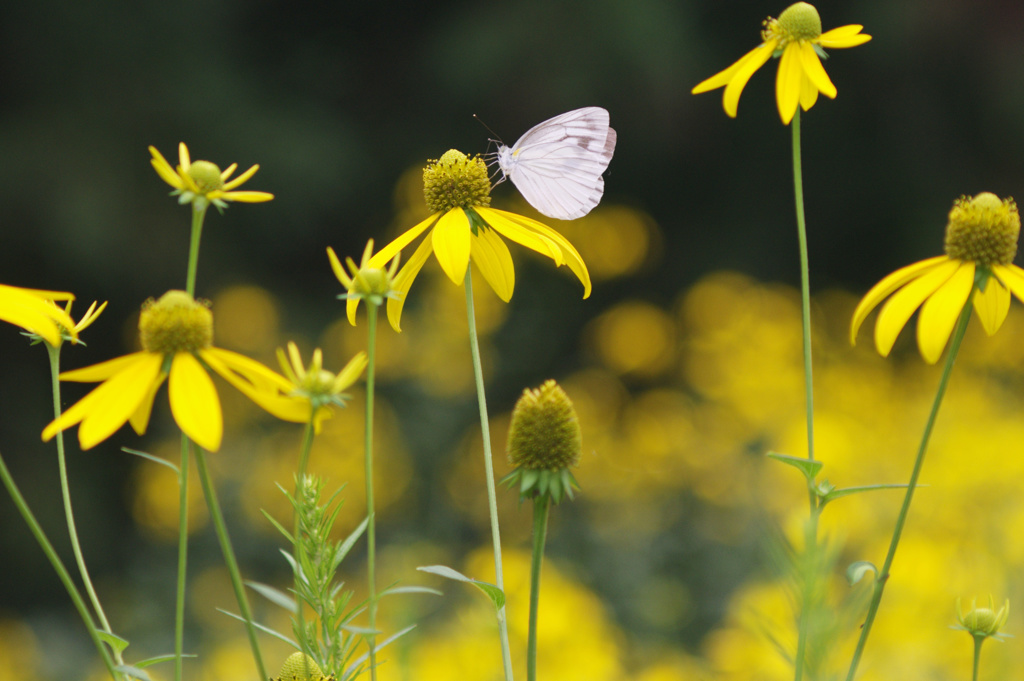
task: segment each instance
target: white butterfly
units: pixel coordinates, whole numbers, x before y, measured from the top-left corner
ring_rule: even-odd
[[[609,113],[601,107],[587,107],[564,113],[541,123],[528,130],[511,148],[499,143],[496,160],[504,179],[510,179],[527,201],[542,214],[556,219],[571,220],[587,215],[599,202],[604,192],[603,173],[611,160],[618,135],[609,125]]]

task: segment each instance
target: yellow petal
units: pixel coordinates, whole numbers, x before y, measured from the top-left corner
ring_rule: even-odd
[[[367,365],[368,361],[366,353],[361,351],[351,359],[337,376],[332,386],[332,393],[340,393],[356,382],[363,372]]]
[[[813,84],[821,93],[830,98],[835,98],[837,94],[837,90],[824,69],[819,57],[810,42],[800,42],[800,57],[803,67],[803,71]]]
[[[387,245],[380,251],[369,259],[368,267],[381,269],[386,267],[387,263],[407,245],[429,228],[439,219],[440,215],[435,213],[402,234]]]
[[[804,76],[799,43],[793,42],[785,47],[781,56],[776,79],[776,90],[777,106],[782,122],[787,125],[791,122],[796,112],[800,96],[801,80]]]
[[[65,312],[50,302],[38,296],[33,291],[0,284],[0,319],[20,327],[31,333],[35,333],[46,340],[52,346],[57,347],[61,341],[61,333],[58,324],[58,320],[65,329],[74,330],[75,323]]]
[[[768,57],[761,59],[765,45],[760,45],[743,56],[728,68],[704,80],[691,90],[691,94],[699,94],[728,85],[735,77],[738,72],[752,60],[761,62],[745,77],[744,84],[749,78],[771,55],[771,50],[768,51]],[[773,40],[771,49],[774,49],[775,42]],[[739,85],[742,91],[743,85]]]
[[[515,276],[512,258],[506,245],[493,229],[487,228],[480,228],[478,236],[471,239],[471,259],[478,267],[482,275],[501,300],[508,303],[513,293]]]
[[[948,256],[937,256],[902,268],[885,277],[869,290],[860,302],[854,312],[851,323],[850,342],[855,345],[858,330],[860,326],[873,309],[886,298],[909,281],[919,276],[922,272],[935,266],[944,261],[949,260]]]
[[[1007,317],[1011,299],[1010,293],[996,276],[990,276],[986,284],[985,290],[976,292],[973,302],[975,310],[987,334],[991,336],[997,332]]]
[[[208,347],[198,351],[199,356],[215,371],[227,379],[227,372],[233,372],[247,381],[256,389],[268,391],[290,391],[293,386],[286,378],[257,361],[235,352],[214,347]]]
[[[473,209],[483,218],[485,222],[499,233],[509,239],[538,253],[554,260],[557,266],[563,264],[563,252],[559,245],[544,233],[540,233],[538,226],[549,232],[555,231],[537,221],[512,213],[490,208],[478,207]]]
[[[183,189],[184,185],[180,177],[157,149],[150,145],[148,148],[152,156],[151,163],[158,175],[169,185],[177,189]]]
[[[237,177],[229,182],[226,181],[230,173],[230,171],[237,166],[233,164],[232,167],[226,170],[222,174],[222,178],[225,182],[223,190],[228,191],[232,190],[245,182],[253,176],[259,170],[259,165],[254,165]]]
[[[920,311],[917,329],[917,338],[920,351],[926,362],[933,364],[939,359],[957,321],[974,288],[975,262],[962,262],[952,276],[927,298]]]
[[[152,409],[156,395],[163,383],[167,379],[167,374],[161,371],[157,379],[153,382],[148,391],[136,409],[129,418],[129,423],[138,436],[144,435],[147,429]]]
[[[456,285],[461,285],[464,281],[469,262],[471,233],[469,219],[464,210],[460,209],[455,209],[447,212],[439,219],[431,234],[434,253],[444,272]]]
[[[803,111],[808,111],[815,104],[819,93],[818,88],[813,84],[809,78],[805,75],[801,80],[800,105]]]
[[[305,423],[309,422],[311,405],[307,399],[282,395],[278,387],[270,386],[267,378],[261,378],[258,374],[266,373],[275,374],[255,361],[233,352],[217,348],[207,348],[200,351],[201,358],[217,373],[257,405],[277,417],[290,422]],[[293,386],[286,381],[283,390],[290,391]],[[233,369],[240,369],[242,377]],[[257,365],[263,368],[257,370],[253,365]]]
[[[188,437],[205,450],[213,452],[219,450],[223,433],[223,421],[220,402],[212,380],[202,365],[191,353],[183,352],[175,354],[171,367],[168,384],[168,391],[172,413],[177,424]]]
[[[84,415],[79,431],[79,441],[83,449],[88,449],[102,442],[124,425],[150,392],[153,384],[159,380],[163,358],[161,354],[144,352],[133,355],[135,361],[107,380],[94,390],[88,397],[95,396],[90,404],[88,413]]]
[[[233,163],[223,170],[220,175],[222,182],[227,183],[229,178],[238,167],[237,163]],[[222,188],[229,189],[233,188],[226,185]],[[232,186],[237,186],[242,183],[238,182]]]
[[[270,193],[258,191],[228,191],[223,193],[218,197],[211,196],[210,198],[222,198],[226,200],[232,201],[252,203],[265,202],[274,199],[274,195]]]
[[[485,209],[476,208],[477,212],[481,214],[491,227],[507,238],[553,259],[557,265],[566,264],[584,286],[584,300],[590,296],[592,289],[591,279],[587,267],[578,252],[568,240],[555,230],[538,221],[512,213],[489,208]]]
[[[387,303],[387,313],[390,324],[396,332],[401,332],[400,324],[401,314],[408,294],[413,282],[432,252],[433,246],[431,239],[424,239],[410,258],[394,278],[393,283],[394,297],[389,297]]]
[[[995,265],[991,266],[992,272],[1020,301],[1024,302],[1024,269],[1012,264],[1007,265]]]
[[[96,382],[105,380],[118,373],[138,361],[143,354],[155,354],[141,351],[79,369],[64,372],[60,374],[60,379],[65,381],[82,382]]]
[[[883,357],[888,355],[899,333],[909,319],[922,303],[949,279],[960,266],[960,261],[946,258],[946,262],[941,263],[921,274],[892,296],[879,313],[875,331],[876,348]]]
[[[738,103],[743,90],[750,78],[771,56],[777,45],[777,40],[772,40],[763,44],[743,57],[741,66],[733,74],[723,93],[723,108],[729,117],[736,117],[738,109]]]
[[[864,27],[860,25],[847,25],[822,33],[819,37],[816,42],[825,48],[847,48],[857,46],[865,43],[871,40],[872,36],[859,33]]]
[[[191,162],[189,152],[184,142],[179,142],[179,165],[186,173],[190,168]]]

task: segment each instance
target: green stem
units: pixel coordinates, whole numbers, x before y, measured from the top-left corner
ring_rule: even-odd
[[[481,425],[484,454],[484,460],[495,565],[496,586],[504,592],[500,538],[489,426],[478,337],[475,321],[474,301],[472,287],[471,268],[467,268],[464,285],[466,298],[468,326]],[[512,681],[513,677],[507,625],[506,609],[504,605],[498,610],[497,616],[502,649],[505,681]]]
[[[365,430],[364,442],[365,446],[365,490],[367,509],[367,560],[369,597],[368,608],[369,629],[373,632],[367,636],[371,681],[376,681],[376,650],[375,641],[377,606],[377,598],[375,576],[375,516],[373,470],[373,441],[375,374],[375,340],[376,336],[378,305],[367,298],[368,326],[368,357],[366,385]]]
[[[951,340],[950,347],[937,390],[924,430],[903,502],[896,523],[886,558],[876,578],[872,597],[847,676],[847,681],[853,680],[869,634],[878,610],[894,557],[908,515],[909,509],[917,484],[932,431],[949,381],[950,375],[969,321],[972,307],[973,290],[962,310]]]
[[[73,552],[86,592],[103,630],[113,634],[106,615],[93,586],[80,545],[71,502],[63,435],[63,431],[58,431],[56,441],[61,489],[66,521]],[[61,417],[61,405],[59,355],[60,349],[45,343],[49,355],[54,413],[55,420]],[[118,664],[123,664],[121,653],[115,650],[114,654]]]
[[[197,208],[193,204],[190,244],[188,263],[186,286],[186,291],[189,295],[194,297],[197,272],[198,258],[202,229],[208,204],[203,203],[202,209]]]
[[[807,431],[808,459],[814,461],[813,394],[812,352],[811,343],[811,323],[809,269],[809,259],[804,209],[800,130],[800,112],[798,108],[791,124],[795,199],[800,259],[804,372],[805,376],[805,396]]]
[[[973,664],[972,681],[978,681],[980,662],[980,656],[982,644],[985,638],[984,636],[974,636],[974,655]]]
[[[534,499],[533,547],[532,552],[530,606],[527,657],[527,681],[536,681],[537,629],[540,581],[550,504],[550,497],[546,494],[541,494]]]
[[[241,616],[245,620],[250,644],[260,680],[268,679],[262,658],[248,602],[244,590],[244,586],[231,542],[205,459],[205,453],[201,447],[195,446],[195,452],[197,467],[204,494],[222,551],[226,566],[229,573]]]
[[[182,681],[183,675],[184,620],[187,571],[188,533],[188,492],[190,441],[183,432],[181,438],[181,452],[178,476],[179,494],[178,560],[177,565],[175,611],[175,681]]]
[[[803,350],[807,439],[807,459],[814,461],[814,431],[813,384],[810,305],[809,261],[803,193],[800,112],[799,107],[791,123],[794,189],[800,261]],[[805,597],[801,607],[799,619],[797,652],[795,662],[795,681],[802,679],[809,628],[808,598],[811,592],[813,575],[805,574],[803,578],[803,592]],[[809,490],[810,517],[804,550],[812,557],[817,545],[818,503],[813,490]]]
[[[21,494],[1,455],[0,457],[0,476],[8,492],[23,518],[66,589],[110,675],[114,680],[118,678],[114,662],[106,646],[100,638],[95,624],[86,604],[65,567]]]
[[[310,420],[306,425],[304,430],[294,495],[295,502],[294,519],[293,548],[295,552],[294,557],[297,565],[294,577],[296,601],[296,616],[298,624],[298,631],[302,633],[300,644],[304,653],[311,656],[314,651],[315,637],[313,643],[305,640],[304,606],[300,594],[306,593],[301,584],[303,567],[306,563],[305,554],[305,546],[301,537],[301,522],[299,511],[302,506],[301,502],[307,483],[306,477],[310,453],[315,431],[315,412],[311,412]]]

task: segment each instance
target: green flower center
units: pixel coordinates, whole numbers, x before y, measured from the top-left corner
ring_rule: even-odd
[[[325,678],[322,670],[319,666],[311,657],[300,652],[297,652],[290,655],[283,665],[279,673],[278,681],[318,681]]]
[[[191,164],[187,173],[196,184],[202,194],[222,189],[224,185],[219,167],[211,162],[202,160],[191,162]]]
[[[822,32],[820,17],[815,7],[805,2],[799,2],[792,5],[782,12],[777,19],[769,18],[764,23],[765,28],[762,32],[762,36],[765,41],[772,39],[779,39],[779,47],[783,47],[790,42],[806,40],[815,40],[821,36]]]
[[[516,404],[512,415],[507,448],[510,463],[515,467],[555,471],[574,466],[580,461],[582,438],[579,422],[572,403],[562,388],[553,380],[548,380],[539,389],[526,389]]]
[[[1017,206],[1012,198],[1002,199],[991,193],[985,192],[970,198],[965,196],[956,201],[950,213],[945,238],[945,249],[948,256],[954,259],[973,262],[986,266],[995,264],[1004,265],[1011,264],[1016,254],[1021,224]]]
[[[490,205],[490,181],[486,165],[480,157],[469,158],[463,153],[453,149],[448,151],[437,160],[429,164],[423,171],[424,193],[427,205],[431,213],[444,213],[457,208],[469,208]]]
[[[139,322],[140,339],[143,349],[149,352],[165,354],[175,354],[181,352],[193,352],[212,345],[213,333],[213,322],[212,313],[207,304],[195,301],[187,292],[177,290],[173,290],[166,293],[158,300],[149,299],[144,303]]]
[[[384,297],[394,289],[393,281],[388,270],[377,268],[364,267],[357,271],[353,280],[355,284],[354,288],[354,292],[364,296],[379,296]]]

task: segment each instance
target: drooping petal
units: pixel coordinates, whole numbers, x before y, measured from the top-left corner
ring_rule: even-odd
[[[879,313],[875,330],[876,350],[883,356],[887,356],[891,350],[896,338],[909,319],[922,303],[950,278],[960,266],[960,261],[946,258],[946,261],[921,274],[892,296]]]
[[[987,334],[991,336],[997,332],[1007,317],[1011,300],[1010,292],[999,280],[996,276],[990,276],[986,284],[985,290],[976,292],[973,300],[974,308]]]
[[[454,209],[447,212],[440,218],[432,231],[431,236],[434,253],[444,272],[456,285],[461,285],[464,281],[470,258],[470,242],[472,234],[470,230],[470,220],[463,209]]]
[[[1007,265],[992,265],[991,268],[994,275],[1022,302],[1024,302],[1024,270],[1013,264]]]
[[[477,236],[471,239],[471,259],[476,264],[484,278],[502,301],[508,302],[513,294],[515,280],[514,265],[507,246],[493,229],[481,228]]]
[[[406,263],[394,278],[393,285],[394,297],[389,297],[387,303],[387,313],[390,324],[396,332],[401,332],[400,324],[401,314],[410,289],[413,282],[432,252],[433,246],[431,239],[424,239]]]
[[[752,75],[770,58],[777,45],[777,40],[770,40],[751,51],[741,59],[742,65],[734,72],[723,93],[723,108],[729,117],[736,117],[738,109],[738,102],[742,91]]]
[[[61,335],[58,323],[73,334],[75,323],[63,310],[37,295],[33,291],[0,284],[0,320],[6,321],[43,338],[53,347],[60,345]]]
[[[811,42],[800,42],[800,56],[804,72],[813,84],[821,93],[830,98],[835,98],[837,94],[837,90],[827,74]]]
[[[760,59],[764,45],[761,45],[747,53],[727,68],[701,82],[691,90],[691,94],[700,94],[706,92],[728,85],[734,78],[739,71],[752,59]],[[767,59],[767,58],[760,61],[761,66]],[[770,58],[771,51],[767,52]],[[758,65],[751,73],[756,71]]]
[[[83,415],[78,435],[80,444],[83,449],[88,449],[105,440],[125,424],[150,392],[153,384],[159,380],[163,358],[161,354],[144,352],[133,355],[135,361],[97,387],[87,398],[92,398],[88,408],[88,413]],[[75,409],[76,405],[69,409],[69,413]]]
[[[387,264],[403,249],[425,231],[434,225],[434,223],[440,218],[440,213],[435,213],[422,221],[396,238],[377,253],[371,257],[367,265],[369,268],[386,268]]]
[[[215,347],[207,347],[198,351],[200,358],[219,374],[227,378],[225,374],[229,371],[233,371],[251,384],[255,389],[267,391],[289,391],[292,387],[291,383],[283,376],[255,360],[235,352]]]
[[[817,87],[813,84],[809,78],[805,75],[801,80],[800,105],[803,111],[807,111],[811,109],[816,102],[819,92]]]
[[[147,354],[144,350],[94,365],[61,373],[59,377],[63,381],[86,382],[96,382],[103,381],[118,373],[138,361],[140,355]]]
[[[924,302],[919,315],[917,330],[918,345],[923,358],[930,364],[934,364],[939,358],[974,287],[975,262],[962,262],[953,275],[943,284]]]
[[[154,382],[153,382],[148,391],[136,409],[129,417],[129,423],[138,436],[144,435],[147,429],[156,395],[163,383],[167,379],[167,374],[162,371]]]
[[[503,236],[538,253],[554,260],[557,266],[563,264],[563,253],[558,244],[537,229],[538,225],[549,231],[555,232],[539,222],[510,212],[489,208],[478,207],[473,209],[483,218],[485,222]]]
[[[168,384],[168,390],[171,408],[175,421],[185,434],[205,450],[213,452],[218,450],[222,441],[223,425],[221,406],[213,381],[202,365],[190,352],[180,352],[173,357]]]
[[[567,239],[555,230],[540,222],[524,216],[489,208],[484,209],[477,210],[491,226],[503,236],[554,260],[557,265],[566,264],[584,286],[584,299],[588,298],[592,290],[591,279],[587,268],[580,254]]]
[[[282,393],[276,388],[271,388],[265,380],[247,373],[253,368],[241,359],[258,364],[252,360],[226,350],[211,347],[200,351],[200,356],[208,365],[214,371],[256,404],[273,415],[289,422],[304,423],[309,422],[311,405],[308,399],[293,397]],[[231,369],[242,367],[244,378]],[[282,390],[290,391],[292,386],[286,383]],[[271,370],[264,368],[267,372]]]
[[[908,282],[919,276],[925,271],[936,266],[941,262],[949,260],[948,256],[937,256],[904,267],[886,276],[868,291],[858,305],[854,312],[851,323],[850,340],[851,344],[855,344],[858,330],[860,326],[874,308],[891,294]]]
[[[787,125],[791,122],[796,112],[801,92],[801,81],[804,76],[799,43],[792,42],[784,48],[779,64],[776,81],[776,90],[777,106],[782,122]]]
[[[871,40],[872,36],[865,34],[859,34],[864,27],[860,25],[848,25],[835,28],[821,34],[816,42],[825,48],[847,48],[857,46],[865,43]]]

